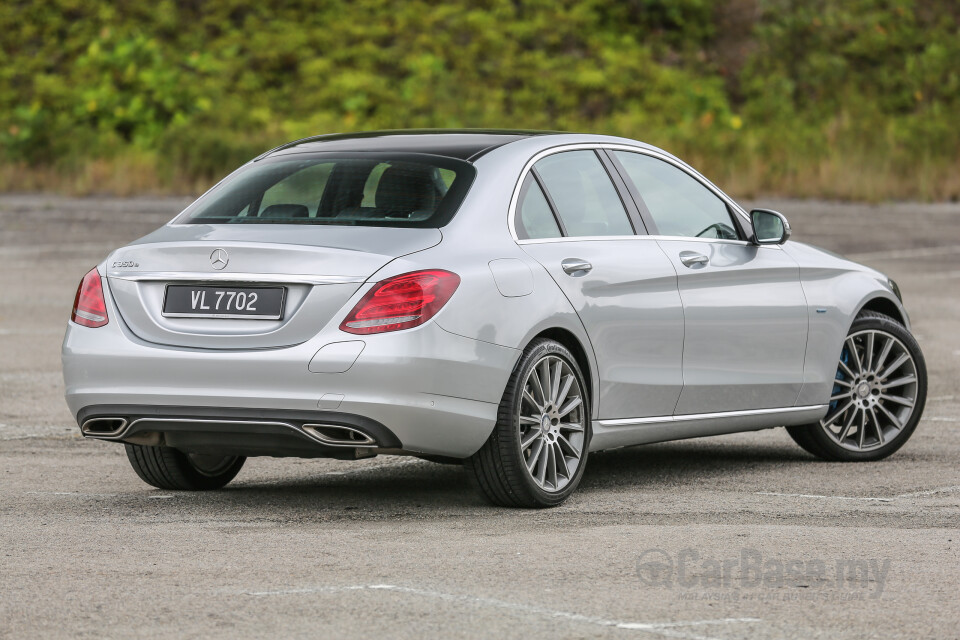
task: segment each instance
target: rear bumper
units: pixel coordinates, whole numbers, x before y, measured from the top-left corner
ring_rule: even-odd
[[[325,411],[304,412],[267,409],[117,405],[95,405],[81,409],[77,418],[84,436],[105,440],[138,444],[171,446],[188,452],[249,456],[357,458],[372,454],[379,449],[401,449],[402,445],[397,436],[380,423],[361,416]]]
[[[306,343],[282,349],[219,351],[172,347],[147,343],[131,333],[114,313],[109,324],[96,330],[70,324],[65,335],[62,354],[67,404],[81,425],[94,416],[126,418],[125,432],[109,435],[85,432],[87,436],[120,441],[136,437],[136,432],[173,434],[166,442],[194,447],[233,446],[243,448],[243,455],[324,455],[328,450],[301,427],[306,423],[355,425],[378,441],[376,447],[463,458],[477,451],[493,430],[499,401],[520,351],[448,333],[432,322],[412,330],[365,337],[357,360],[325,367],[341,373],[312,373],[308,366],[322,346],[357,339],[336,329],[325,331]],[[250,419],[256,425],[240,427],[243,419]]]

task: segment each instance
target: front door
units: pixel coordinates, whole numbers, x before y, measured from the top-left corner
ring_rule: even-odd
[[[778,246],[756,246],[745,241],[743,226],[735,220],[729,206],[713,191],[685,170],[646,154],[617,151],[611,154],[634,187],[647,216],[657,228],[658,243],[676,271],[684,315],[683,388],[675,411],[677,415],[710,413],[794,406],[803,383],[803,369],[808,327],[806,300],[800,282],[798,265]]]

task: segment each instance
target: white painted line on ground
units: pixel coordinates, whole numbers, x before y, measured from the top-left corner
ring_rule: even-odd
[[[768,492],[755,492],[756,495],[761,495],[818,499],[848,500],[857,501],[865,501],[892,502],[894,498],[864,497],[836,496],[809,494],[790,493]]]
[[[944,246],[926,247],[906,249],[898,249],[869,252],[848,255],[848,258],[858,261],[873,259],[887,259],[910,258],[936,256],[960,253],[960,245],[948,245]]]
[[[960,486],[950,486],[948,487],[943,487],[934,489],[902,494],[895,497],[900,498],[904,498],[919,497],[944,493],[948,493],[958,491],[960,491]]]
[[[960,419],[948,417],[926,417],[922,420],[934,421],[947,422],[960,422]]]
[[[643,623],[629,622],[584,615],[514,602],[482,597],[468,596],[423,589],[383,584],[334,587],[326,586],[250,592],[245,592],[246,595],[258,597],[306,594],[337,593],[355,591],[387,591],[476,606],[484,606],[582,623],[647,632],[667,637],[685,638],[691,640],[713,640],[709,637],[685,632],[678,630],[687,627],[761,622],[759,618],[728,618],[688,621]]]
[[[773,496],[818,499],[848,500],[859,501],[892,502],[897,499],[920,497],[945,493],[960,491],[960,486],[949,486],[901,494],[890,497],[866,497],[834,496],[810,494],[768,492],[755,492],[756,495],[766,495]]]
[[[943,396],[939,396],[931,397],[927,399],[928,402],[939,401],[948,401],[953,400],[957,397],[953,395],[947,395]]]

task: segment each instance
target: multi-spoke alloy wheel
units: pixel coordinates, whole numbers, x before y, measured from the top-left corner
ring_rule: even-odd
[[[538,339],[527,348],[514,369],[500,405],[497,425],[485,445],[465,463],[471,477],[488,499],[502,506],[546,507],[561,504],[577,486],[585,468],[590,438],[590,406],[584,378],[573,354],[564,346],[552,340]]]
[[[585,426],[584,406],[580,384],[570,365],[557,355],[546,355],[531,369],[523,388],[518,418],[520,434],[520,447],[527,471],[538,486],[546,491],[556,491],[564,488],[574,476],[580,464],[583,449]]]
[[[843,345],[830,398],[828,412],[816,428],[792,427],[788,429],[798,444],[817,456],[834,460],[875,460],[891,454],[907,440],[919,421],[926,395],[926,371],[922,353],[916,341],[906,328],[887,316],[866,311],[854,324]]]
[[[881,330],[865,330],[850,335],[845,341],[834,385],[830,412],[821,422],[821,428],[841,446],[857,451],[877,448],[896,437],[912,415],[916,403],[918,382],[916,364],[906,346],[895,337]]]

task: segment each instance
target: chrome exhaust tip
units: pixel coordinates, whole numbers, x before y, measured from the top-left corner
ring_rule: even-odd
[[[98,417],[86,420],[81,426],[81,431],[86,435],[102,437],[110,437],[119,435],[127,426],[129,422],[126,418],[118,417]]]
[[[305,424],[301,427],[307,435],[328,446],[347,447],[377,447],[377,442],[372,437],[361,431],[350,427],[339,425],[315,424]]]

